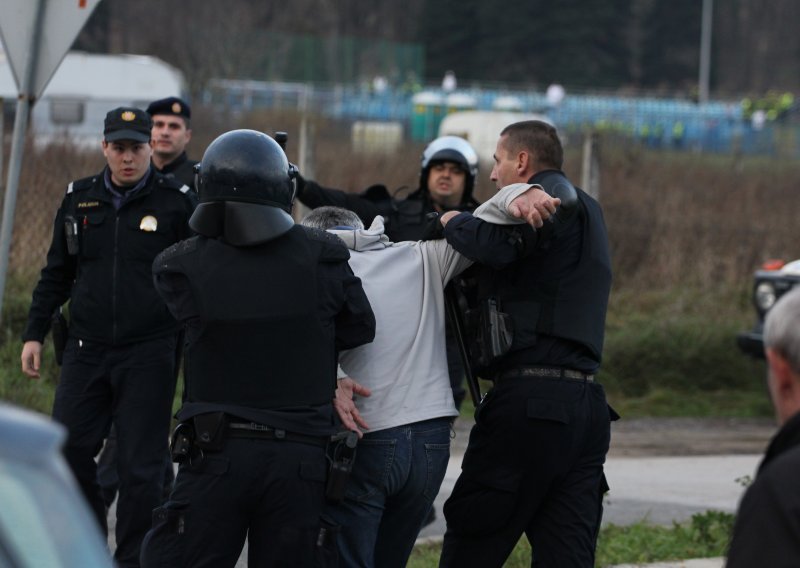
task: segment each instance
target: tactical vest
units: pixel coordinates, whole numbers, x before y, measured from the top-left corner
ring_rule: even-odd
[[[429,240],[443,237],[434,230],[441,227],[437,219],[429,219],[428,215],[436,210],[427,193],[419,189],[403,200],[391,200],[391,212],[386,216],[385,227],[385,232],[393,242],[424,240]],[[469,197],[467,201],[450,210],[467,211],[472,211],[481,204]]]
[[[603,345],[606,312],[611,283],[611,267],[608,240],[601,208],[597,202],[584,192],[576,188],[579,202],[579,227],[571,224],[531,255],[501,270],[480,270],[479,287],[481,296],[500,298],[500,310],[510,315],[513,321],[513,339],[510,352],[534,346],[540,333],[577,342],[587,347],[599,362]]]
[[[310,239],[301,227],[296,226],[280,238],[252,247],[233,247],[219,240],[198,238],[196,251],[170,259],[187,277],[199,310],[199,324],[187,327],[185,362],[188,402],[209,402],[265,409],[321,405],[330,403],[335,384],[336,357],[332,322],[325,322],[318,314],[318,290],[317,265],[331,255],[330,245]],[[342,247],[345,260],[348,252]]]

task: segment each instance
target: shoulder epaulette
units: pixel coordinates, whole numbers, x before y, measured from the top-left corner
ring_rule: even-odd
[[[90,189],[96,182],[98,178],[98,175],[96,175],[69,182],[66,193],[70,194],[77,191],[81,191]]]
[[[303,226],[309,239],[322,245],[322,260],[334,261],[347,260],[350,258],[349,250],[341,239],[335,235],[323,230]]]

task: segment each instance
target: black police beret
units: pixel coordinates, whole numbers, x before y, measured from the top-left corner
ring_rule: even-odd
[[[175,115],[190,119],[191,117],[191,110],[189,105],[183,100],[177,97],[168,97],[151,102],[147,108],[147,112],[150,116],[159,115]]]

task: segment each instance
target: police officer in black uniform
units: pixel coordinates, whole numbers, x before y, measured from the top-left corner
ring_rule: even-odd
[[[106,530],[106,510],[97,485],[95,458],[113,422],[119,434],[118,455],[119,497],[117,512],[115,557],[119,566],[138,566],[139,546],[150,523],[151,511],[161,503],[163,472],[175,385],[175,350],[178,325],[152,284],[151,262],[162,249],[191,235],[188,222],[197,201],[186,186],[161,176],[151,168],[150,116],[141,109],[121,107],[107,113],[102,145],[108,166],[99,174],[70,183],[57,215],[46,265],[35,289],[23,338],[22,369],[26,375],[38,378],[42,344],[54,312],[69,299],[70,324],[52,416],[66,426],[69,434],[63,451],[103,530]]]
[[[326,476],[326,446],[335,428],[332,401],[336,389],[337,350],[353,348],[373,340],[375,319],[360,282],[348,267],[349,252],[335,235],[293,224],[291,216],[295,172],[280,146],[270,136],[250,130],[235,130],[218,137],[207,149],[200,164],[198,178],[200,203],[189,224],[200,235],[169,248],[153,262],[156,286],[175,315],[186,325],[185,375],[187,390],[173,444],[173,455],[183,458],[169,502],[154,513],[154,524],[143,547],[143,566],[234,567],[249,532],[248,560],[251,566],[316,566],[335,559],[334,531],[320,520]]]
[[[474,199],[473,194],[479,163],[477,153],[467,141],[457,136],[443,136],[433,141],[423,150],[418,188],[405,199],[395,199],[384,185],[373,185],[360,194],[354,194],[335,189],[325,188],[310,180],[298,179],[298,200],[312,209],[321,206],[336,206],[348,209],[358,214],[365,226],[369,227],[376,215],[384,216],[386,233],[393,242],[424,240],[438,237],[438,230],[430,220],[429,215],[453,210],[462,211],[473,211],[480,203]],[[464,369],[452,327],[448,322],[446,329],[446,342],[449,374],[455,402],[459,409],[466,394],[463,385]],[[455,293],[455,287],[452,283],[448,288],[448,294]]]
[[[348,193],[341,190],[322,187],[316,182],[298,177],[298,199],[305,205],[313,209],[322,206],[336,206],[351,210],[359,215],[365,226],[369,227],[376,214],[384,217],[386,235],[394,242],[424,240],[431,228],[428,217],[429,213],[453,210],[472,211],[480,204],[472,196],[479,163],[476,152],[465,139],[454,136],[445,136],[436,139],[427,146],[422,154],[419,187],[405,199],[395,199],[384,185],[373,185],[358,194]]]
[[[471,324],[470,345],[481,376],[494,379],[494,385],[479,406],[459,478],[444,508],[447,525],[440,567],[500,567],[524,532],[531,542],[535,566],[592,567],[606,484],[602,468],[609,445],[612,412],[595,377],[600,364],[611,275],[608,240],[600,204],[570,183],[561,171],[563,152],[555,128],[541,121],[525,121],[505,127],[498,141],[492,178],[498,187],[521,182],[538,183],[561,202],[554,221],[535,231],[527,225],[492,228],[467,213],[442,215],[445,236],[455,249],[482,264],[477,273],[477,303],[464,319]]]
[[[195,190],[194,167],[198,161],[188,159],[185,149],[191,138],[191,108],[185,101],[177,97],[168,97],[151,102],[146,110],[153,120],[151,135],[153,143],[152,164],[157,172]],[[117,438],[116,430],[112,427],[101,454],[98,459],[98,481],[105,504],[110,508],[116,498],[119,482],[117,474],[116,451]],[[164,497],[169,496],[174,478],[172,462],[168,455],[165,459],[164,476]],[[182,339],[179,335],[176,353],[176,375],[179,371],[182,348]]]
[[[188,159],[185,149],[191,139],[191,107],[183,100],[174,96],[157,100],[150,103],[146,110],[152,118],[154,125],[152,132],[153,146],[152,162],[158,172],[168,177],[173,177],[194,190],[194,167],[198,161]]]

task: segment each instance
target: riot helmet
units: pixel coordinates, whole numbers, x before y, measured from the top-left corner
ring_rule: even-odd
[[[236,246],[243,246],[259,244],[280,236],[290,230],[294,223],[290,214],[295,194],[294,178],[298,175],[296,168],[289,163],[284,151],[278,143],[266,134],[253,130],[241,129],[227,132],[217,138],[209,145],[196,169],[196,185],[200,202],[189,222],[190,227],[199,234],[211,237],[219,237]]]
[[[433,140],[423,151],[421,162],[420,187],[427,191],[427,182],[431,166],[436,163],[443,162],[452,162],[460,165],[466,174],[464,193],[461,198],[461,204],[471,201],[475,181],[478,172],[479,162],[477,154],[473,147],[463,138],[456,136],[448,135]]]

